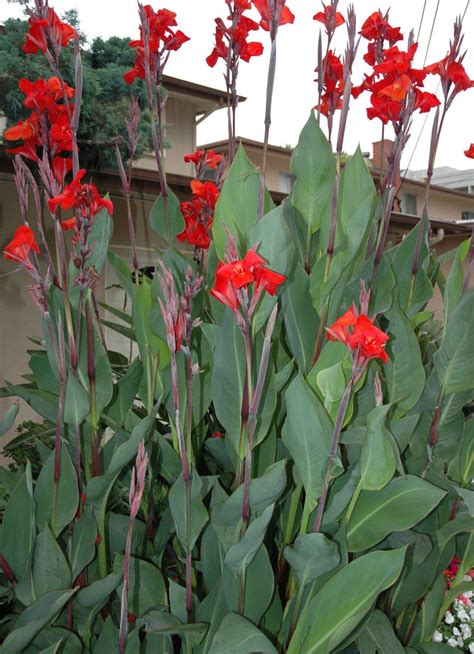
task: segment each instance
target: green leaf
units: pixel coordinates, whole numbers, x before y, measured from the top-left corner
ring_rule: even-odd
[[[224,260],[225,250],[227,241],[226,226],[236,238],[239,247],[244,251],[247,235],[256,222],[260,185],[260,174],[258,170],[249,160],[242,146],[240,146],[234,159],[221,190],[215,209],[212,231],[213,239],[219,260]]]
[[[182,475],[177,480],[169,492],[169,504],[175,525],[178,537],[182,545],[189,551],[193,548],[195,543],[208,519],[208,515],[201,498],[201,494],[202,482],[197,472],[193,469],[191,480],[191,498],[190,502],[191,508],[191,522],[188,542],[187,538],[185,521],[186,507],[186,485]]]
[[[184,228],[184,220],[181,212],[179,199],[169,186],[167,186],[168,199],[167,204],[167,210],[168,220],[166,216],[164,200],[162,194],[159,195],[152,206],[149,216],[150,223],[153,230],[159,234],[165,241],[169,241],[178,235]]]
[[[102,272],[107,256],[110,241],[111,241],[113,230],[113,222],[111,217],[104,208],[95,215],[93,224],[87,240],[92,252],[87,261],[88,267],[93,267],[98,274]]]
[[[69,372],[66,384],[64,411],[64,421],[69,424],[76,425],[76,426],[80,425],[89,414],[89,409],[90,403],[88,393],[75,375]]]
[[[406,548],[389,551],[377,551],[366,554],[346,565],[332,577],[302,611],[295,632],[287,650],[288,654],[328,654],[336,651],[339,644],[352,633],[373,605],[379,594],[391,586],[399,576],[403,565]]]
[[[236,613],[229,613],[224,618],[213,639],[209,654],[250,654],[258,652],[264,654],[277,654],[277,650],[263,633],[251,622]]]
[[[120,378],[118,382],[114,387],[114,395],[112,401],[108,407],[106,412],[108,416],[118,424],[123,425],[127,414],[131,407],[138,392],[143,372],[142,362],[137,358],[133,362],[128,368],[124,376]]]
[[[313,110],[300,135],[298,143],[293,151],[290,164],[291,170],[296,179],[290,197],[291,204],[300,212],[312,232],[318,231],[322,220],[328,221],[329,217],[334,179],[336,170],[335,161],[331,146],[317,122]]]
[[[11,405],[8,409],[3,417],[0,421],[0,437],[5,435],[13,426],[17,415],[19,410],[19,402],[17,401]]]
[[[421,396],[424,388],[426,376],[423,366],[419,344],[410,322],[396,305],[387,315],[389,322],[389,327],[388,331],[390,338],[388,343],[389,359],[385,367],[390,403],[395,404],[395,417],[403,416],[414,406]]]
[[[131,271],[127,263],[116,253],[113,250],[109,249],[107,257],[109,262],[114,269],[121,284],[129,297],[133,299],[135,292],[135,285],[133,284]]]
[[[362,447],[360,459],[361,470],[360,487],[362,490],[373,491],[382,489],[392,478],[395,472],[396,466],[396,461],[394,451],[385,427],[386,418],[391,405],[385,405],[374,409],[367,415],[367,433]]]
[[[26,401],[33,410],[45,419],[54,423],[56,419],[58,400],[57,396],[47,392],[23,385],[15,385],[7,384],[8,391],[11,395],[16,396]]]
[[[81,516],[80,519],[75,521],[72,539],[72,543],[70,563],[71,567],[73,581],[80,573],[94,558],[96,551],[96,547],[95,543],[97,535],[97,530],[96,521],[92,511],[86,509]]]
[[[211,389],[214,406],[218,420],[222,424],[237,453],[240,436],[242,404],[245,372],[246,368],[245,361],[245,348],[243,336],[236,324],[232,311],[227,311],[223,321],[219,328],[214,355],[214,362],[212,368]]]
[[[292,382],[286,391],[285,398],[287,414],[282,433],[283,441],[291,455],[298,472],[299,478],[303,484],[311,510],[315,507],[322,491],[325,472],[330,452],[332,428],[331,422],[320,402],[299,374]]]
[[[364,631],[373,643],[375,650],[381,654],[405,654],[405,649],[397,638],[390,622],[386,615],[381,610],[375,610]]]
[[[159,569],[151,563],[132,556],[130,560],[130,572],[128,598],[128,611],[136,617],[144,615],[148,610],[159,605],[167,605],[167,593],[163,577]],[[114,572],[120,574],[123,570],[124,557],[121,555],[117,555],[114,561]],[[120,586],[115,590],[119,597],[121,596],[122,586]]]
[[[263,542],[268,525],[273,515],[274,505],[272,504],[265,509],[263,513],[252,521],[242,539],[237,543],[232,545],[227,552],[224,562],[235,574],[242,574],[254,559]]]
[[[179,620],[173,615],[164,611],[152,611],[137,622],[137,626],[144,629],[147,633],[174,635],[185,637],[191,647],[201,641],[205,634],[207,629],[207,625],[202,623],[197,623],[181,624]]]
[[[293,545],[285,547],[284,556],[290,565],[298,580],[300,588],[339,565],[340,559],[337,544],[329,539],[321,533],[312,533],[299,535]]]
[[[133,306],[133,322],[141,360],[145,368],[152,354],[157,354],[159,367],[163,368],[169,363],[170,357],[168,348],[164,341],[156,336],[152,331],[150,325],[150,319],[152,308],[152,301],[150,287],[144,277],[135,296]]]
[[[310,368],[319,322],[317,314],[312,305],[309,286],[309,278],[296,257],[293,267],[281,290],[282,310],[288,343],[291,352],[295,358],[300,369],[304,372],[308,372]]]
[[[50,526],[56,538],[61,532],[73,519],[77,511],[79,500],[79,495],[76,472],[67,449],[64,445],[61,449],[60,462],[60,477],[58,484],[55,517],[54,524],[52,524],[54,491],[54,463],[55,455],[53,451],[42,468],[35,487],[35,498],[37,506],[36,522],[39,529],[43,529],[46,524]]]
[[[399,477],[394,479],[380,491],[363,491],[356,503],[347,528],[347,540],[349,551],[358,552],[373,546],[385,538],[388,534],[398,531],[404,531],[416,525],[436,507],[447,493],[418,477],[409,475],[405,478]]]
[[[51,591],[63,589],[67,588],[71,586],[71,572],[68,564],[59,544],[56,541],[50,529],[47,525],[43,531],[39,533],[36,539],[33,560],[33,580],[35,591],[37,597],[41,596]]]
[[[462,298],[465,272],[463,266],[463,262],[468,253],[470,245],[470,240],[466,240],[457,247],[456,251],[456,255],[449,271],[443,296],[444,304],[444,322],[445,328],[450,317]]]
[[[100,609],[106,604],[110,595],[117,587],[121,581],[122,575],[113,573],[106,577],[92,583],[88,586],[80,590],[73,604],[73,611],[75,628],[88,648],[92,633],[92,626]]]
[[[442,387],[443,395],[472,389],[474,385],[474,289],[469,289],[453,312],[446,327],[441,347],[434,355],[434,362],[437,375]]]
[[[2,647],[2,651],[9,654],[20,654],[24,649],[35,637],[45,625],[49,623],[60,611],[74,594],[76,589],[71,590],[57,590],[46,594],[41,597],[22,612],[15,623],[13,631],[7,637],[3,643]]]
[[[18,581],[22,579],[29,569],[31,555],[35,538],[35,506],[33,498],[31,467],[28,462],[25,472],[20,478],[9,499],[4,512],[2,523],[0,551],[13,571]]]

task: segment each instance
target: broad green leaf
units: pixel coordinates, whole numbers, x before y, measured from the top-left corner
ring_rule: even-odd
[[[244,613],[244,617],[250,620],[255,624],[259,623],[263,615],[270,605],[274,594],[274,574],[268,553],[264,545],[262,545],[246,572],[245,606]],[[240,579],[226,566],[224,566],[222,578],[222,582],[225,595],[225,601],[228,612],[238,612],[240,585]]]
[[[87,267],[93,267],[98,274],[102,272],[107,256],[110,241],[111,241],[113,230],[113,222],[111,217],[104,208],[95,215],[92,227],[88,237],[88,244],[92,251],[87,260]]]
[[[71,585],[71,572],[68,564],[59,544],[57,542],[48,526],[46,526],[38,535],[35,542],[33,561],[33,580],[36,596],[39,597],[51,591],[69,588]]]
[[[132,281],[132,274],[130,268],[126,262],[116,253],[113,250],[109,249],[108,254],[108,261],[114,269],[121,284],[129,297],[133,299],[135,292],[135,286]]]
[[[286,546],[284,553],[285,557],[290,565],[298,580],[299,586],[301,587],[336,567],[339,564],[340,560],[337,544],[329,539],[321,533],[311,533],[299,535],[292,546]]]
[[[443,296],[444,304],[444,324],[445,328],[450,317],[462,298],[465,272],[463,266],[463,262],[468,253],[470,245],[469,239],[459,245],[456,250],[456,254],[450,268],[445,287]]]
[[[399,477],[394,479],[380,491],[363,491],[356,502],[347,530],[347,540],[349,551],[354,552],[359,552],[375,545],[392,532],[404,531],[416,525],[436,507],[447,493],[420,478],[408,474],[407,478]]]
[[[165,204],[162,193],[159,195],[151,208],[149,216],[150,224],[154,231],[158,233],[165,241],[169,241],[178,235],[184,228],[184,220],[181,212],[179,199],[169,186],[167,186],[168,199],[167,200],[167,212],[165,209]]]
[[[203,640],[195,649],[194,654],[203,654],[209,652],[210,645],[216,632],[227,613],[227,608],[220,578],[218,582],[206,596],[196,609],[196,620],[210,625]]]
[[[133,305],[133,322],[140,355],[144,368],[152,355],[158,355],[158,365],[161,369],[169,363],[169,351],[167,346],[164,341],[156,336],[152,331],[150,325],[150,319],[153,303],[149,285],[144,277],[135,295]]]
[[[447,324],[443,338],[441,347],[434,356],[435,369],[442,387],[443,395],[472,389],[474,385],[474,289],[469,289],[465,294],[451,316]]]
[[[121,581],[122,575],[113,573],[106,577],[93,582],[88,586],[80,590],[73,604],[73,611],[75,628],[88,648],[92,633],[92,626],[100,609],[104,606]]]
[[[394,451],[385,427],[386,418],[391,405],[385,405],[374,409],[367,415],[367,433],[362,448],[360,458],[361,472],[360,485],[361,489],[369,491],[374,491],[382,489],[392,478],[395,472],[396,467],[396,463]]]
[[[244,251],[248,233],[256,223],[258,203],[260,190],[260,172],[249,160],[241,145],[238,150],[222,188],[215,209],[212,231],[213,239],[218,258],[223,261],[227,242],[226,227],[237,239],[238,246]],[[267,210],[269,210],[267,198]]]
[[[365,628],[364,632],[370,639],[374,645],[376,651],[382,654],[404,654],[405,650],[395,634],[391,624],[385,613],[379,610],[375,610],[370,620]]]
[[[245,347],[243,337],[235,322],[234,316],[231,311],[227,311],[218,332],[212,370],[211,389],[214,406],[218,420],[222,424],[237,453],[240,435],[242,403],[244,388],[244,381],[246,368],[245,359]]]
[[[464,485],[467,485],[473,479],[474,457],[474,419],[472,418],[466,421],[461,447],[459,453],[459,468],[461,479]]]
[[[251,654],[256,652],[264,654],[277,654],[277,650],[263,633],[251,622],[236,613],[230,613],[226,615],[213,639],[209,654]]]
[[[64,411],[64,420],[66,423],[78,426],[82,423],[89,413],[90,402],[88,393],[75,375],[69,372],[66,384]]]
[[[7,384],[7,389],[12,396],[16,396],[27,402],[31,408],[43,418],[54,423],[56,419],[58,402],[57,396],[47,392],[23,385],[15,385]]]
[[[17,415],[19,410],[19,402],[17,401],[11,405],[8,409],[3,417],[0,421],[0,437],[5,435],[13,426]]]
[[[167,596],[166,589],[162,574],[156,566],[149,562],[132,556],[130,560],[128,602],[128,611],[136,617],[144,615],[148,610],[159,605],[167,605]],[[114,561],[114,571],[119,575],[123,570],[124,557],[118,554]],[[118,586],[116,592],[120,598],[122,591],[122,586]]]
[[[236,574],[242,574],[254,559],[263,542],[268,525],[273,515],[274,505],[272,504],[265,509],[263,513],[252,521],[242,539],[237,543],[231,546],[227,552],[224,562],[226,566]]]
[[[57,590],[46,594],[41,597],[22,612],[15,623],[13,631],[7,637],[3,643],[2,647],[2,651],[9,654],[20,654],[42,629],[47,624],[56,616],[74,594],[76,589],[70,590]]]
[[[371,552],[360,557],[342,568],[329,580],[303,610],[288,649],[288,654],[329,654],[337,650],[338,645],[343,642],[346,637],[350,635],[368,612],[381,592],[393,585],[402,570],[406,549],[402,548],[396,550]]]
[[[96,547],[97,527],[94,515],[88,508],[82,514],[79,520],[75,520],[72,542],[70,562],[73,581],[79,574],[94,558],[96,551]]]
[[[20,478],[9,499],[4,512],[2,523],[0,551],[10,566],[18,581],[22,579],[29,569],[30,559],[35,538],[35,504],[33,498],[31,467],[28,462],[25,472]]]
[[[182,545],[191,551],[208,519],[208,515],[201,498],[201,492],[202,482],[197,472],[193,469],[191,478],[190,491],[191,520],[190,521],[189,533],[187,533],[186,526],[186,485],[182,475],[177,480],[169,492],[169,504],[175,525],[178,537]]]
[[[77,511],[79,500],[76,471],[72,462],[67,448],[63,444],[61,448],[60,463],[60,478],[58,484],[56,503],[56,510],[53,512],[53,503],[55,495],[54,470],[55,453],[53,451],[42,468],[35,487],[35,499],[37,507],[36,520],[37,526],[41,531],[47,524],[51,527],[53,534],[57,537],[61,532],[73,519]]]
[[[108,407],[106,412],[109,417],[120,425],[124,423],[127,413],[132,406],[134,400],[138,392],[143,372],[142,362],[137,358],[133,362],[128,368],[125,374],[114,387],[114,395],[112,401]]]
[[[290,164],[291,170],[296,179],[290,197],[291,203],[300,213],[313,233],[318,230],[323,220],[328,221],[330,210],[333,186],[336,169],[334,157],[331,146],[317,122],[313,110],[300,135],[298,143],[293,151]]]
[[[197,623],[182,624],[177,617],[167,612],[158,610],[150,612],[137,622],[137,626],[144,629],[147,633],[167,635],[178,635],[186,639],[190,646],[197,645],[201,641],[205,634],[207,629],[207,625],[202,623]]]
[[[426,376],[423,366],[419,344],[410,322],[396,304],[387,315],[389,322],[388,332],[390,337],[387,348],[389,353],[389,360],[385,366],[389,397],[390,402],[395,406],[395,417],[403,416],[414,406],[421,396],[424,388]]]
[[[324,408],[305,382],[301,375],[297,375],[288,388],[285,395],[287,414],[282,433],[283,441],[293,459],[310,504],[311,510],[315,507],[321,494],[325,473],[330,452],[332,429],[332,424]]]
[[[82,654],[83,647],[79,638],[74,632],[62,627],[44,627],[38,634],[24,652],[27,654],[45,654],[45,652],[55,652],[54,647],[59,654]]]

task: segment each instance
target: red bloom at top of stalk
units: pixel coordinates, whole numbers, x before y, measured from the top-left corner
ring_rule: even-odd
[[[243,259],[229,262],[225,264],[219,261],[216,271],[214,288],[210,291],[212,296],[236,312],[241,303],[240,292],[251,284],[255,284],[255,293],[259,294],[265,291],[274,296],[278,287],[285,281],[286,277],[265,267],[266,261],[250,248]]]
[[[85,169],[80,169],[69,185],[64,188],[61,194],[48,200],[48,204],[50,211],[54,213],[58,206],[64,209],[74,208],[80,210],[81,214],[85,217],[89,216],[93,217],[101,208],[105,208],[109,214],[113,215],[113,205],[111,201],[105,198],[101,198],[94,184],[82,184],[81,181],[86,173]]]
[[[260,25],[265,31],[269,31],[272,18],[268,0],[252,0],[253,4],[260,14],[261,18]],[[293,24],[295,16],[294,15],[285,3],[286,0],[275,0],[275,5],[282,4],[282,6],[278,24],[280,26],[287,24]]]
[[[18,84],[19,88],[25,96],[23,103],[25,107],[42,112],[47,110],[51,110],[55,107],[56,102],[63,99],[63,89],[59,77],[51,77],[47,79],[41,78],[34,82],[24,78],[20,79]],[[75,95],[75,89],[64,83],[64,93],[69,100]]]
[[[160,9],[156,11],[149,5],[145,5],[143,9],[146,19],[146,28],[148,32],[149,62],[152,77],[156,74],[158,67],[162,65],[161,58],[167,53],[178,50],[189,38],[180,30],[172,29],[177,26],[176,17],[176,13],[166,9]],[[134,48],[136,55],[134,67],[124,74],[124,79],[127,84],[131,84],[137,77],[141,79],[145,79],[145,37],[143,26],[140,26],[140,38],[129,42],[129,47]]]
[[[328,32],[330,29],[334,30],[345,23],[345,19],[341,13],[336,11],[333,15],[331,4],[326,6],[323,3],[323,11],[316,13],[313,17],[313,19],[322,23],[325,27]]]
[[[474,159],[474,143],[472,143],[468,149],[464,151],[465,156],[469,158]]]
[[[329,50],[323,61],[324,78],[323,83],[323,91],[321,97],[321,103],[317,107],[323,115],[333,114],[336,110],[341,108],[342,104],[342,98],[344,90],[344,70],[343,65],[340,59],[333,51]]]
[[[215,19],[216,26],[215,37],[215,44],[211,53],[206,59],[207,64],[211,67],[215,66],[219,58],[221,58],[227,61],[229,48],[227,44],[230,44],[233,57],[248,62],[253,56],[260,56],[263,52],[263,45],[259,42],[250,42],[247,40],[250,32],[259,30],[259,24],[245,16],[243,12],[247,7],[237,4],[234,10],[238,12],[235,25],[226,26],[222,19],[219,18]]]
[[[400,31],[399,27],[391,27],[386,16],[383,15],[381,11],[376,11],[369,16],[363,24],[359,34],[369,41],[376,41],[386,39],[392,44],[404,38]]]
[[[31,251],[37,253],[41,252],[35,238],[34,231],[26,225],[22,225],[16,229],[12,241],[4,248],[4,258],[22,263],[27,262]]]
[[[198,149],[194,152],[189,154],[184,155],[184,163],[194,163],[197,167],[197,165],[201,164],[206,167],[211,169],[215,169],[219,164],[222,161],[223,157],[221,154],[217,154],[214,150],[210,150],[205,153],[202,149]]]
[[[347,345],[350,350],[356,352],[356,356],[366,360],[375,359],[381,359],[384,364],[388,359],[385,349],[386,343],[389,339],[388,335],[374,325],[374,322],[366,314],[359,314],[351,307],[327,329],[326,327],[328,340],[339,341]]]
[[[48,37],[52,40],[55,47],[66,47],[72,39],[78,35],[75,29],[67,23],[61,21],[53,9],[48,6],[47,11],[46,18],[40,18],[36,16],[29,17],[29,28],[23,48],[23,52],[30,54],[35,54],[40,50],[45,53],[48,48]]]

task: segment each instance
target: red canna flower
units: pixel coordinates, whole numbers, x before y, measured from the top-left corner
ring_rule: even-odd
[[[251,58],[255,56],[260,56],[263,52],[263,45],[258,42],[250,42],[247,40],[250,32],[259,30],[259,24],[252,20],[242,14],[242,9],[237,5],[239,13],[236,24],[227,27],[221,18],[215,19],[216,26],[215,37],[215,44],[211,53],[206,59],[207,64],[211,67],[215,66],[220,57],[227,62],[228,54],[228,44],[230,44],[232,54],[231,59],[239,60],[240,59],[248,63]]]
[[[471,80],[467,74],[462,64],[456,61],[452,61],[447,67],[447,75],[450,80],[454,83],[457,91],[463,91],[468,89],[474,87],[474,80]]]
[[[387,18],[383,15],[381,11],[376,11],[369,16],[364,23],[359,33],[364,38],[371,41],[376,41],[386,39],[392,44],[404,38],[400,31],[400,27],[393,27],[389,25]]]
[[[218,431],[214,431],[211,435],[211,438],[223,439],[224,438],[224,434],[222,432]]]
[[[341,108],[342,104],[342,98],[344,90],[344,72],[343,65],[340,59],[333,51],[329,50],[323,61],[324,78],[323,83],[323,91],[321,97],[321,102],[318,107],[321,113],[326,116],[334,114],[336,110]]]
[[[199,149],[194,152],[195,153],[187,154],[184,157],[184,162],[187,163],[193,163],[196,165],[200,163],[203,157],[204,153],[204,151],[200,149]]]
[[[26,225],[22,225],[16,229],[12,241],[4,248],[4,258],[15,261],[23,264],[28,262],[31,250],[36,253],[41,252],[35,238],[34,231]]]
[[[216,203],[219,196],[219,190],[216,185],[212,182],[208,181],[204,182],[197,180],[191,180],[191,189],[193,193],[197,198],[201,198],[211,209],[214,209]]]
[[[53,9],[49,7],[47,9],[46,18],[39,18],[35,16],[30,17],[28,21],[29,28],[23,48],[23,52],[30,54],[35,54],[40,50],[45,53],[48,48],[48,38],[52,40],[55,47],[66,47],[70,41],[78,35],[75,29],[68,24],[61,21]]]
[[[248,288],[250,284],[255,284],[254,294],[258,295],[266,290],[270,295],[274,295],[277,289],[285,280],[285,276],[268,269],[263,265],[267,262],[251,248],[242,260],[237,260],[224,264],[220,261],[216,270],[214,287],[211,291],[212,296],[236,312],[242,303],[243,296],[242,291]]]
[[[326,31],[333,30],[345,23],[345,19],[341,13],[336,11],[335,14],[333,14],[331,5],[323,6],[323,11],[316,13],[313,17],[313,19],[322,23],[325,27]]]
[[[326,328],[328,340],[339,341],[345,344],[351,350],[355,353],[356,358],[366,361],[376,358],[381,360],[384,364],[388,359],[385,349],[386,343],[389,339],[388,335],[374,325],[374,322],[364,314],[359,314],[354,308],[350,308],[344,315],[333,323],[330,327]]]
[[[260,14],[261,18],[260,25],[265,31],[269,31],[272,18],[268,0],[252,0],[253,4]],[[295,17],[285,3],[285,0],[276,0],[275,4],[282,3],[282,7],[278,24],[280,26],[293,23]]]
[[[215,169],[219,164],[222,161],[223,157],[221,154],[217,154],[214,150],[210,150],[205,153],[202,149],[198,149],[193,153],[184,155],[184,163],[193,163],[197,166],[201,165],[211,169]]]
[[[465,156],[469,158],[474,159],[474,143],[472,143],[468,149],[464,151]]]
[[[48,207],[53,214],[59,205],[62,209],[69,209],[74,208],[80,210],[82,216],[85,217],[89,216],[93,217],[101,208],[105,208],[109,214],[113,215],[113,205],[111,201],[100,197],[94,184],[82,184],[81,181],[86,173],[85,169],[80,169],[69,185],[57,196],[48,200]]]
[[[74,230],[76,226],[77,222],[75,217],[73,217],[68,219],[61,221],[60,226],[62,231],[65,231]]]
[[[37,120],[30,118],[24,121],[19,121],[16,125],[6,129],[3,133],[3,138],[6,140],[15,141],[22,140],[26,141],[35,138],[38,128],[37,124]]]

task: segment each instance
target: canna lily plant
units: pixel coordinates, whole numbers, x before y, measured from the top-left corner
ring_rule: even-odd
[[[167,245],[157,255],[152,280],[140,274],[130,193],[132,169],[116,151],[130,231],[131,263],[109,250],[114,208],[81,167],[77,138],[83,81],[78,36],[43,0],[35,0],[24,52],[46,58],[52,78],[19,82],[30,116],[3,133],[11,143],[21,222],[3,255],[31,278],[29,289],[44,329],[31,356],[28,384],[7,385],[3,392],[22,399],[54,427],[50,445],[38,444],[42,467],[34,479],[30,463],[16,472],[0,470],[4,506],[0,542],[2,652],[238,653],[367,654],[386,652],[428,654],[450,650],[439,639],[439,625],[452,603],[474,589],[469,573],[474,566],[474,422],[469,412],[474,393],[474,292],[470,287],[474,253],[472,239],[458,246],[446,279],[430,246],[429,187],[442,127],[454,98],[474,85],[462,64],[460,21],[445,58],[420,70],[412,66],[417,47],[411,36],[403,50],[401,29],[390,25],[388,15],[377,11],[358,27],[353,7],[343,14],[332,0],[313,16],[323,29],[318,43],[317,100],[291,158],[294,186],[286,200],[277,207],[265,187],[265,170],[255,168],[235,142],[238,64],[262,53],[263,45],[248,39],[250,32],[269,31],[271,50],[264,121],[265,149],[269,138],[278,28],[296,19],[283,0],[225,0],[230,24],[216,18],[216,43],[207,63],[224,62],[229,102],[229,157],[199,150],[184,157],[195,169],[191,200],[180,203],[167,184],[163,155],[165,137],[163,72],[168,58],[188,42],[172,11],[139,5],[140,36],[132,43],[136,64],[124,77],[128,84],[144,83],[160,191],[149,220]],[[397,245],[390,242],[390,222],[402,154],[409,136],[413,113],[434,111],[425,205],[418,225]],[[343,164],[342,153],[350,101],[369,92],[368,118],[395,132],[393,147],[376,186],[359,149]],[[106,324],[136,342],[136,356],[125,361],[110,350],[104,337],[97,282],[108,259],[128,297],[128,312],[106,307],[117,319]],[[61,49],[75,47],[75,89],[66,85],[60,73]],[[140,108],[132,97],[127,124],[131,159],[136,150]],[[352,65],[365,42],[369,73],[359,87],[352,85]],[[347,47],[342,57],[332,49],[335,30],[347,29]],[[427,75],[440,76],[442,100],[423,88]],[[15,423],[17,403],[1,418],[1,434]],[[443,313],[435,315],[429,305],[436,288],[442,292]],[[44,219],[53,223],[54,256],[44,233]],[[30,225],[27,198],[32,193],[36,220]],[[447,585],[445,571],[455,558],[458,566]]]

